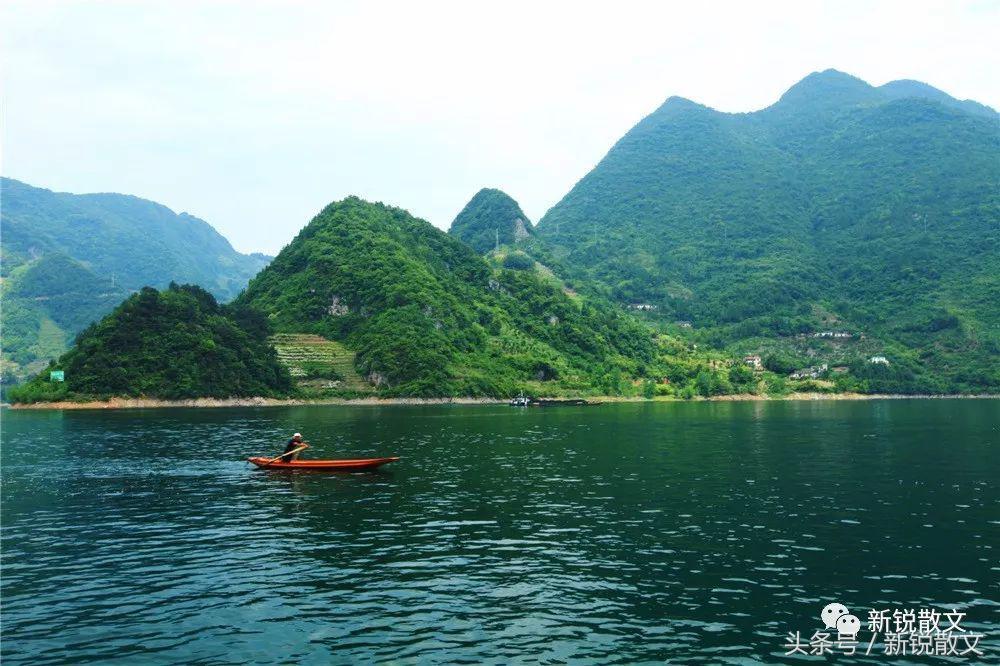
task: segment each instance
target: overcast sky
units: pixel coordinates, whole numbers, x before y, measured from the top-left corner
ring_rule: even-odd
[[[768,105],[809,72],[834,67],[878,85],[900,77],[922,80],[960,98],[970,98],[1000,109],[999,1],[891,2],[606,2],[594,7],[580,2],[186,2],[5,2],[0,9],[3,77],[3,174],[48,189],[76,192],[112,191],[138,195],[206,219],[243,251],[277,252],[324,204],[351,194],[400,206],[444,229],[479,187],[503,188],[535,222],[634,124],[671,95],[680,95],[725,111],[751,111]]]

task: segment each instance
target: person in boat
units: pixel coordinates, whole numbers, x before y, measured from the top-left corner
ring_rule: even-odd
[[[307,448],[309,445],[303,442],[302,435],[299,433],[295,433],[287,444],[284,453],[281,457],[281,462],[293,462],[298,458],[300,451],[292,452],[302,447]]]

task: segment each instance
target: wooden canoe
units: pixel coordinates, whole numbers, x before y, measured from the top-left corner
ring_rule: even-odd
[[[371,470],[388,463],[399,461],[399,457],[374,458],[366,459],[314,460],[309,459],[290,462],[277,461],[271,462],[274,458],[260,457],[251,457],[246,460],[260,468],[269,469],[292,470],[335,471],[356,471]]]

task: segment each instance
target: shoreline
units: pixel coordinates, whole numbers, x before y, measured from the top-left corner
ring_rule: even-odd
[[[20,404],[3,404],[3,407],[15,410],[117,410],[140,409],[201,408],[316,406],[390,406],[459,405],[503,405],[509,403],[508,399],[464,397],[442,398],[328,398],[308,399],[294,398],[286,399],[254,397],[250,398],[200,398],[177,400],[166,400],[142,398],[113,398],[108,400],[79,402],[67,401]],[[1000,395],[988,394],[923,394],[915,395],[893,394],[821,393],[792,393],[781,396],[738,394],[694,398],[689,400],[672,397],[645,398],[641,396],[589,396],[582,399],[598,403],[630,403],[637,402],[652,403],[782,401],[889,400],[942,399],[1000,399]]]

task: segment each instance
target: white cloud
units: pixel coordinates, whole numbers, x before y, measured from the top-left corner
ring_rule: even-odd
[[[995,37],[1000,3],[831,2],[719,3],[440,2],[436,3],[176,2],[64,3],[8,2],[3,5],[4,173],[37,185],[71,191],[118,191],[144,196],[207,219],[242,249],[276,251],[325,203],[352,193],[402,206],[444,228],[479,186],[500,187],[519,200],[534,220],[558,200],[633,123],[675,93],[729,112],[765,107],[808,72],[834,66],[876,84],[899,78],[918,78],[959,97],[1000,106]]]

